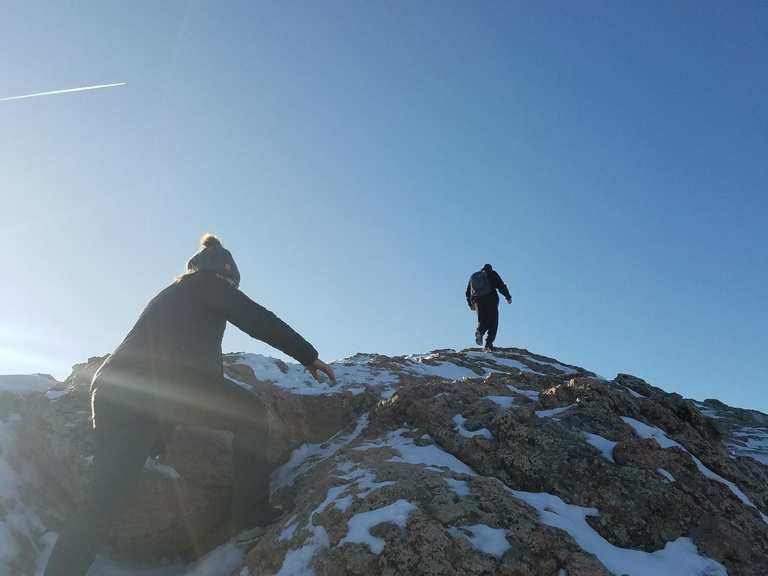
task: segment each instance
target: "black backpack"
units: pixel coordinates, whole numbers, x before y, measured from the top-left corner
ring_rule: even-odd
[[[481,270],[472,274],[470,279],[471,293],[474,298],[482,297],[492,293],[493,291],[493,287],[490,279],[488,275],[485,271]]]

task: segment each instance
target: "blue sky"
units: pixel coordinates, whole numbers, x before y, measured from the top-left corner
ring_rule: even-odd
[[[0,97],[95,84],[127,82],[123,87],[0,103],[0,221],[4,235],[4,280],[0,285],[0,373],[49,372],[64,378],[71,364],[116,347],[148,299],[181,271],[203,231],[217,232],[238,260],[245,292],[285,318],[330,360],[362,351],[406,353],[472,345],[473,319],[462,298],[468,274],[489,261],[512,289],[513,305],[503,304],[498,345],[522,346],[609,375],[628,371],[666,389],[768,411],[765,391],[768,170],[768,6],[760,2],[461,2],[91,3],[24,2],[9,3],[0,22]],[[225,350],[269,351],[231,327],[225,338]]]

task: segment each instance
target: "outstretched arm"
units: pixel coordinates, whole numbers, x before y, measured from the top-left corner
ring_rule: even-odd
[[[493,282],[494,288],[498,289],[508,302],[512,300],[508,289],[506,285],[497,272],[493,270]]]
[[[332,369],[318,358],[318,351],[287,324],[270,311],[252,300],[242,292],[228,284],[224,279],[211,278],[213,289],[209,291],[211,308],[223,315],[227,320],[252,337],[262,341],[290,356],[306,367],[316,380],[318,377],[318,371],[325,373],[331,381],[335,383],[335,376]]]

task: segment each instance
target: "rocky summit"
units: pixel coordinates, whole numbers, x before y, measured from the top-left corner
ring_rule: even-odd
[[[440,350],[424,355],[392,357],[364,353],[333,363],[339,384],[315,383],[301,366],[252,354],[230,354],[224,359],[227,376],[267,402],[270,412],[273,503],[285,511],[278,523],[231,537],[226,529],[230,498],[231,439],[229,433],[181,427],[147,464],[136,498],[115,529],[90,575],[133,574],[151,576],[371,575],[646,576],[763,576],[768,574],[768,415],[730,407],[716,400],[692,401],[624,373],[609,381],[585,369],[513,347],[494,352]],[[88,384],[102,357],[77,366],[65,383],[41,375],[0,377],[0,574],[38,574],[63,521],[81,503],[92,458]]]

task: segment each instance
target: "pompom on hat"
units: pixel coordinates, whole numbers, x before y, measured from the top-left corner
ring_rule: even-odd
[[[200,250],[187,262],[187,273],[193,273],[205,270],[208,270],[225,277],[232,281],[236,288],[240,282],[240,274],[236,264],[230,252],[222,246],[220,239],[212,234],[206,234],[201,238],[200,245]]]

